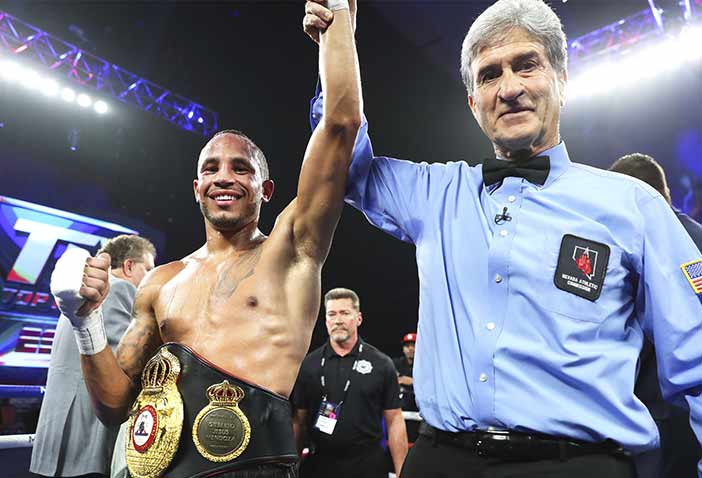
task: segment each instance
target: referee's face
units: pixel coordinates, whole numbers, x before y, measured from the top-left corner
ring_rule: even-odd
[[[469,104],[473,114],[481,128],[491,141],[497,155],[507,159],[533,156],[556,145],[560,141],[559,128],[560,109],[565,98],[566,72],[558,73],[550,63],[545,47],[539,41],[523,30],[518,29],[510,32],[502,40],[481,49],[471,64],[474,81],[473,95],[469,97]]]
[[[362,317],[360,312],[354,308],[352,300],[348,298],[328,300],[325,305],[326,311],[326,325],[329,336],[335,342],[340,344],[356,337],[358,327],[362,321]]]

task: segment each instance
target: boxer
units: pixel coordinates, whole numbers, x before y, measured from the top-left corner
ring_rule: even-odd
[[[348,2],[336,0],[329,3],[337,15],[333,25],[321,37],[320,72],[327,105],[325,120],[310,138],[299,178],[297,196],[278,217],[269,237],[258,229],[260,208],[271,199],[274,188],[263,152],[244,134],[228,129],[217,134],[202,148],[197,165],[197,178],[193,183],[194,195],[204,217],[206,244],[185,258],[156,268],[143,281],[135,300],[132,322],[114,355],[106,345],[100,305],[108,292],[107,271],[110,261],[106,254],[93,258],[73,248],[60,259],[52,276],[52,289],[62,313],[71,320],[81,353],[82,370],[97,415],[105,423],[120,423],[128,417],[127,460],[130,474],[138,478],[220,476],[293,476],[296,453],[287,398],[309,345],[320,304],[320,273],[343,207],[344,189],[354,141],[361,121],[360,81]]]

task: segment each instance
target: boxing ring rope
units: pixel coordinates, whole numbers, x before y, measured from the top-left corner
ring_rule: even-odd
[[[45,387],[41,386],[15,385],[0,385],[0,399],[9,398],[39,398],[43,396],[45,391]]]
[[[8,449],[21,448],[31,448],[35,439],[35,434],[19,434],[17,435],[0,435],[0,450]]]
[[[13,398],[38,398],[43,396],[46,387],[40,386],[14,385],[0,385],[0,399]],[[18,448],[25,448],[32,447],[35,438],[35,434],[18,434],[14,435],[0,435],[0,450]]]
[[[2,385],[0,385],[0,399],[5,398],[17,398],[38,397],[44,395],[44,387],[38,386]],[[32,447],[35,438],[35,434],[19,434],[17,435],[0,435],[0,450],[6,449]],[[409,411],[402,411],[403,419],[410,421],[423,421],[419,412]]]

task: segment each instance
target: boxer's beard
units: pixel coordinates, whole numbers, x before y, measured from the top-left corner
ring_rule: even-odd
[[[223,212],[219,214],[215,214],[210,211],[205,203],[202,201],[199,203],[201,212],[206,219],[215,229],[223,231],[231,230],[235,230],[241,227],[245,224],[244,218],[240,215],[236,216],[229,213]]]

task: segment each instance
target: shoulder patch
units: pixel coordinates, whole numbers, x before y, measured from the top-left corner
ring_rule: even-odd
[[[680,266],[686,279],[692,287],[694,292],[699,295],[702,294],[702,260],[697,260],[683,264]]]

